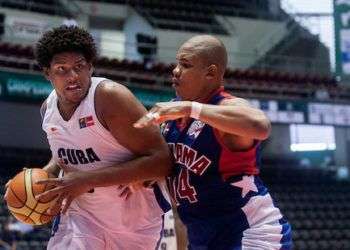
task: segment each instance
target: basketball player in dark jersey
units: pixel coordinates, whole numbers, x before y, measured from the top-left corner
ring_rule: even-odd
[[[181,219],[187,227],[189,245],[189,249],[202,250],[206,249],[225,250],[248,249],[291,249],[291,227],[281,214],[280,210],[274,206],[271,196],[259,177],[259,142],[269,137],[270,129],[270,122],[262,111],[250,106],[246,100],[232,96],[225,92],[223,88],[223,78],[227,63],[227,52],[222,42],[214,37],[206,35],[192,37],[182,45],[177,54],[177,65],[173,72],[173,86],[178,97],[172,102],[157,103],[146,115],[133,125],[140,128],[153,124],[160,124],[164,122],[162,132],[174,156],[175,166],[172,174],[168,179],[168,187]]]

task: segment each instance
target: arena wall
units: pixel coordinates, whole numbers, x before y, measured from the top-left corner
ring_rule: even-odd
[[[42,32],[53,27],[61,25],[66,18],[62,16],[54,16],[40,13],[36,13],[24,11],[13,9],[4,8],[0,8],[0,13],[5,14],[5,33],[2,38],[2,42],[8,42],[22,44],[26,44],[30,45],[38,39]],[[79,24],[83,26],[87,26],[83,23]]]
[[[48,148],[46,137],[42,131],[41,126],[40,105],[38,104],[17,103],[13,102],[6,102],[0,101],[0,146],[3,147],[29,148],[32,149],[41,149]]]

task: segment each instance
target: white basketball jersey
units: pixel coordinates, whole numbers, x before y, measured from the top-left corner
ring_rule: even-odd
[[[57,103],[57,96],[55,90],[50,94],[47,100],[47,108],[43,118],[43,128],[47,135],[53,157],[55,161],[63,160],[67,166],[82,171],[88,171],[110,166],[117,163],[121,163],[132,159],[134,156],[127,148],[123,147],[99,121],[95,112],[94,100],[96,87],[103,81],[108,79],[92,77],[91,84],[88,94],[75,111],[70,120],[66,121],[62,118],[58,110]],[[164,187],[157,186],[154,188],[144,188],[132,194],[128,200],[123,199],[118,196],[119,193],[116,186],[95,188],[94,192],[81,195],[74,200],[69,208],[68,213],[78,213],[87,217],[93,222],[100,226],[104,229],[117,232],[121,231],[142,229],[144,226],[160,222],[163,210],[160,203],[168,201],[168,198],[158,196],[165,193]]]
[[[177,244],[175,226],[175,222],[172,210],[171,210],[164,214],[164,225],[162,237],[158,250],[177,250]]]

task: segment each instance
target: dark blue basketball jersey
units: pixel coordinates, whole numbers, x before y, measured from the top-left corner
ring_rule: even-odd
[[[255,142],[251,149],[243,152],[232,152],[221,142],[217,130],[199,120],[189,119],[186,124],[182,124],[178,121],[167,122],[163,128],[163,134],[174,156],[175,165],[172,176],[168,178],[168,187],[181,219],[187,227],[190,245],[190,249],[234,249],[233,246],[241,246],[243,238],[243,233],[252,227],[259,213],[268,223],[275,221],[278,232],[283,239],[282,225],[280,221],[283,218],[278,209],[274,207],[270,195],[258,176],[259,170],[258,166],[259,160],[259,142]],[[234,98],[220,89],[206,103],[216,105],[225,98]],[[257,204],[258,210],[254,208],[254,199],[259,196],[258,200],[262,205]],[[283,245],[279,240],[276,245],[281,247],[270,249],[281,249]],[[219,242],[223,242],[221,246]]]

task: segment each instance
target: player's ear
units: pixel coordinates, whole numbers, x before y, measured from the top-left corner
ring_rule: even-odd
[[[213,64],[212,64],[208,66],[207,71],[206,78],[209,80],[211,80],[215,78],[218,73],[218,69],[217,65]]]
[[[89,72],[91,76],[94,70],[94,68],[92,64],[92,63],[90,63],[88,64],[89,68]]]
[[[43,74],[45,78],[49,81],[51,81],[50,72],[48,67],[43,67]]]

